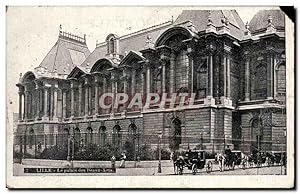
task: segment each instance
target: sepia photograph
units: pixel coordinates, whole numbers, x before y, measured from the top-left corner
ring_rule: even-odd
[[[294,23],[280,7],[243,7],[157,6],[125,7],[103,6],[26,6],[6,6],[6,57],[7,127],[6,131],[7,145],[7,188],[14,188],[290,188],[294,187],[295,172],[294,121]]]

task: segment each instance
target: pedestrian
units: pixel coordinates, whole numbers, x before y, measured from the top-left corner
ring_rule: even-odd
[[[125,168],[125,164],[126,156],[124,152],[123,152],[120,159],[120,161],[121,159],[120,168]]]
[[[36,151],[41,152],[42,146],[40,141],[39,141],[37,146],[38,150]]]
[[[83,138],[81,138],[80,141],[79,145],[80,149],[78,150],[83,151],[84,143],[83,142]]]
[[[115,172],[116,170],[116,166],[115,165],[116,161],[116,157],[113,155],[111,158],[111,166],[113,171]]]

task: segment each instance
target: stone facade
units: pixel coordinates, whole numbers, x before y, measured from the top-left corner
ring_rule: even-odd
[[[127,133],[133,125],[138,129],[142,142],[147,143],[147,136],[155,138],[151,144],[155,145],[157,132],[162,131],[164,147],[171,149],[199,148],[215,152],[223,150],[226,145],[249,152],[253,149],[276,150],[281,149],[285,139],[286,124],[285,109],[285,52],[284,21],[283,13],[278,10],[258,12],[249,24],[244,25],[236,11],[220,10],[186,10],[173,22],[168,22],[120,37],[114,34],[108,35],[105,42],[99,44],[91,54],[86,45],[85,35],[83,38],[64,32],[60,29],[58,41],[42,62],[40,66],[22,76],[18,84],[19,92],[19,121],[16,135],[32,132],[36,134],[58,134],[73,131],[78,128],[82,132],[102,133],[104,127],[108,135],[113,135],[115,131]],[[101,109],[99,105],[99,97],[105,93],[127,93],[131,98],[137,93],[141,93],[143,98],[150,93],[166,93],[171,94],[183,91],[189,94],[195,93],[196,97],[194,105],[178,110],[171,109],[167,106],[162,110],[154,106],[145,111],[136,107],[129,109],[124,107]],[[113,103],[113,99],[107,99],[106,104]],[[259,24],[258,17],[262,19],[264,25]],[[54,144],[55,138],[46,144]],[[59,49],[55,49],[57,45],[61,45]],[[176,144],[173,137],[177,138]]]

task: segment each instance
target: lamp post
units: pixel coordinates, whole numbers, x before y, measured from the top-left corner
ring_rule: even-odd
[[[71,137],[68,137],[68,143],[67,147],[68,147],[67,157],[67,161],[70,161],[70,147],[71,141]]]
[[[134,153],[134,168],[138,167],[137,166],[137,161],[136,146],[136,138],[137,134],[135,132],[133,135],[133,139]]]
[[[73,168],[74,155],[75,149],[75,142],[74,135],[72,135],[71,144],[72,142],[72,150],[71,155],[72,153],[71,160],[71,167]]]
[[[284,146],[283,152],[281,152],[282,164],[281,166],[283,166],[284,170],[283,174],[285,175],[287,174],[287,152],[286,147],[287,149],[286,145],[287,141],[286,142],[287,132],[286,127],[284,130],[284,143],[283,148]],[[283,153],[284,152],[286,153],[284,156]]]
[[[158,169],[158,173],[161,173],[162,172],[161,167],[161,144],[160,146],[162,137],[162,131],[159,131],[158,134],[158,148],[159,156]]]

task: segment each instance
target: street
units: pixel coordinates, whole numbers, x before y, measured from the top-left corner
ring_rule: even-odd
[[[157,173],[158,169],[157,167],[133,168],[117,168],[115,173],[45,173],[24,173],[24,168],[52,168],[48,166],[33,166],[23,165],[15,163],[14,166],[14,175],[17,176],[42,176],[40,175],[47,176],[175,176],[173,167],[168,166],[166,167],[162,167],[162,173]],[[234,170],[230,170],[226,169],[224,172],[220,172],[217,165],[214,165],[212,172],[206,173],[205,169],[199,169],[196,175],[235,175],[280,175],[284,173],[284,168],[280,166],[265,167],[257,168],[248,168],[244,170],[237,168]],[[180,176],[192,175],[191,171],[185,168],[182,175],[175,175]]]

